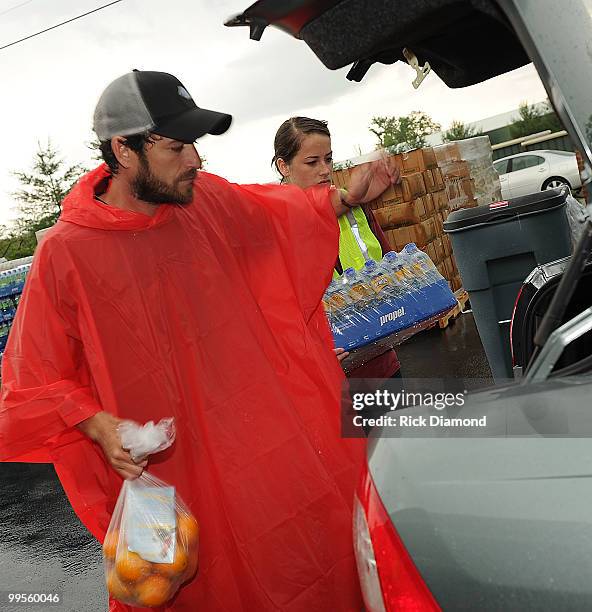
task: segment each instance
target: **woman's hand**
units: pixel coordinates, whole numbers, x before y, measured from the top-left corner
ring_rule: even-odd
[[[345,358],[350,354],[342,348],[336,348],[334,349],[333,349],[336,356],[340,364],[342,363]]]
[[[351,177],[350,184],[345,197],[344,203],[350,206],[359,205],[373,200],[380,196],[386,189],[400,181],[400,169],[394,165],[394,158],[383,156],[381,159],[357,166],[351,171]]]

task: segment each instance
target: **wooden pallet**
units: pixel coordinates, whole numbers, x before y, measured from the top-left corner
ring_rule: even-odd
[[[454,294],[457,300],[457,304],[454,308],[441,318],[439,319],[438,324],[441,329],[445,328],[449,325],[450,321],[455,319],[463,312],[469,297],[468,293],[465,289],[461,288],[454,292]]]

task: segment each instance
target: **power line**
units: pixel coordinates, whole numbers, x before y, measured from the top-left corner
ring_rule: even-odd
[[[7,48],[17,44],[35,37],[39,35],[47,32],[72,22],[113,5],[118,3],[123,0],[114,0],[114,1],[85,13],[50,27],[23,38],[0,47],[0,51]]]
[[[31,3],[34,0],[26,0],[26,1],[19,4],[8,9],[4,11],[0,12],[0,16],[4,15],[8,13],[21,7]]]

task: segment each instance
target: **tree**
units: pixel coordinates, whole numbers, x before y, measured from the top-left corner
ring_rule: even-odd
[[[519,117],[510,124],[510,133],[512,138],[518,138],[547,130],[554,132],[562,129],[560,121],[552,109],[548,100],[541,105],[530,105],[526,102],[521,103],[519,107]]]
[[[426,137],[431,134],[440,130],[441,126],[435,122],[426,114],[420,111],[413,111],[408,116],[394,117],[374,117],[369,128],[371,132],[375,134],[378,140],[378,147],[388,148],[395,150],[401,150],[425,147],[427,143]]]
[[[65,166],[64,160],[59,157],[59,153],[48,140],[47,144],[43,147],[38,141],[38,147],[31,172],[16,171],[12,173],[21,183],[22,188],[12,194],[17,202],[18,215],[14,224],[15,235],[29,234],[52,225],[56,222],[61,210],[61,202],[71,189],[77,180],[86,170],[81,165]]]
[[[443,132],[442,135],[443,142],[450,142],[470,138],[481,135],[483,132],[466,124],[461,121],[454,120],[449,129]]]
[[[44,147],[39,141],[31,172],[15,171],[11,173],[21,182],[22,188],[12,194],[16,201],[17,217],[10,227],[0,226],[0,257],[11,259],[32,255],[37,243],[35,235],[36,231],[49,227],[55,223],[61,211],[61,203],[76,181],[86,170],[80,165],[66,167],[63,159],[59,158],[59,154],[49,140]]]

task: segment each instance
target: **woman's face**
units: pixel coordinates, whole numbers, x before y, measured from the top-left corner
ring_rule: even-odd
[[[287,181],[304,189],[319,184],[331,184],[332,162],[331,137],[318,133],[304,135],[300,149],[290,163],[286,164],[282,159],[278,159],[278,168]]]

